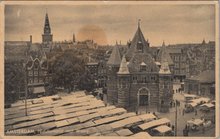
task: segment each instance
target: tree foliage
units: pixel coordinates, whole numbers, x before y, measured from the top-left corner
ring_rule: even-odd
[[[69,90],[69,91],[73,90],[74,86],[78,84],[80,79],[80,76],[82,76],[84,72],[84,64],[85,66],[84,58],[76,52],[78,51],[72,50],[67,50],[69,51],[64,51],[64,53],[63,53],[55,58],[55,59],[52,63],[50,69],[52,73],[52,83],[54,86],[55,87],[64,87],[64,88]]]
[[[79,83],[79,89],[84,90],[90,91],[89,92],[93,90],[96,84],[94,79],[91,75],[89,71],[86,71],[81,77]]]
[[[5,66],[5,101],[8,102],[14,101],[21,91],[24,91],[25,85],[24,83],[25,79],[25,71],[22,65],[23,64],[17,63],[7,63]],[[10,95],[14,93],[16,95]],[[15,97],[10,97],[13,96]]]

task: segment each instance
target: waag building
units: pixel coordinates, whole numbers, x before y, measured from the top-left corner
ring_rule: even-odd
[[[118,105],[116,106],[125,108],[130,111],[134,111],[138,112],[142,108],[146,109],[147,112],[153,109],[160,112],[169,112],[169,106],[171,100],[172,102],[173,88],[173,77],[168,61],[170,59],[170,55],[166,50],[165,44],[163,47],[161,54],[161,58],[160,62],[156,61],[152,56],[150,52],[150,45],[148,41],[146,41],[140,27],[140,23],[138,23],[138,27],[136,32],[132,40],[128,45],[127,52],[121,55],[117,46],[114,47],[110,56],[107,62],[107,99],[109,104]]]

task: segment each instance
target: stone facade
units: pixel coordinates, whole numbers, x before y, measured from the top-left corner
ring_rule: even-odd
[[[122,59],[117,46],[114,47],[109,59],[107,63],[108,71],[107,91],[108,101],[110,104],[114,104],[120,107],[123,107],[129,110],[138,111],[139,107],[143,106],[148,108],[155,107],[161,112],[168,112],[169,103],[172,98],[172,74],[167,63],[167,58],[163,54],[162,57],[163,59],[159,65],[157,63],[152,56],[150,52],[149,42],[145,40],[143,34],[139,25],[133,39],[129,44],[127,51],[124,55]]]

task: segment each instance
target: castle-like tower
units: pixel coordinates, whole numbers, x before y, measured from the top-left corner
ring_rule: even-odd
[[[118,46],[116,45],[113,49],[109,59],[107,63],[107,86],[108,90],[107,94],[108,102],[111,104],[117,104],[118,95],[117,92],[117,73],[119,70],[120,65],[121,61],[121,57]]]
[[[53,35],[51,34],[51,30],[49,20],[48,13],[46,13],[45,18],[44,30],[44,34],[42,34],[42,43],[44,44],[48,44],[52,42],[53,40]]]
[[[120,53],[118,49],[117,44],[113,49],[112,53],[107,63],[108,67],[108,77],[107,88],[108,102],[127,109],[134,111],[138,111],[143,108],[147,111],[150,111],[153,107],[158,109],[158,111],[163,112],[169,112],[169,107],[170,101],[172,97],[172,74],[170,71],[166,55],[164,52],[161,55],[161,62],[155,61],[150,52],[149,42],[145,40],[145,39],[140,27],[140,23],[139,21],[137,30],[131,42],[128,47],[127,51],[121,61]],[[165,44],[164,49],[165,51]]]

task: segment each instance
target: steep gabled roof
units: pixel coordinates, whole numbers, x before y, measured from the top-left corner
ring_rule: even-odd
[[[142,62],[143,64],[143,61],[146,65],[146,72],[159,72],[159,68],[155,63],[155,62],[150,54],[146,53],[136,53],[131,59],[129,62],[128,66],[129,70],[130,73],[139,72],[140,72],[140,66]]]
[[[126,55],[126,57],[129,61],[131,58],[134,54],[134,53],[138,51],[137,46],[138,43],[141,43],[143,46],[143,52],[146,52],[147,51],[149,47],[149,43],[146,41],[142,32],[139,24],[138,23],[138,27],[136,32],[131,42],[130,47],[127,52]]]
[[[169,53],[166,48],[165,44],[163,41],[162,47],[161,47],[157,57],[157,61],[161,63],[162,64],[164,62],[168,62],[168,65],[173,65],[174,64],[172,59],[171,58]]]
[[[114,47],[111,54],[109,59],[107,63],[107,65],[120,66],[121,62],[121,56],[117,45],[115,46]]]
[[[128,71],[127,63],[125,57],[126,56],[123,56],[120,66],[118,74],[129,74],[129,69]]]

